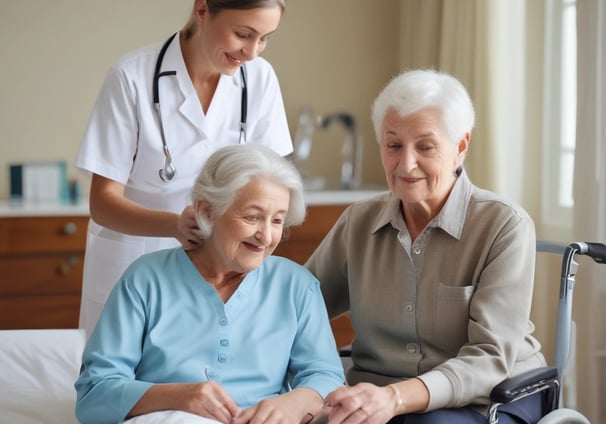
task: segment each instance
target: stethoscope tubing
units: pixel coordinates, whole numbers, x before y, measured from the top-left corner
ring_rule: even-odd
[[[161,69],[164,57],[168,48],[178,33],[177,31],[167,39],[162,46],[159,53],[155,64],[152,88],[153,106],[158,117],[163,150],[165,157],[165,166],[158,171],[162,181],[167,182],[173,179],[176,172],[176,168],[173,162],[168,146],[164,129],[160,104],[159,79],[164,76],[176,76],[176,71],[167,71],[161,72]],[[240,70],[242,81],[241,111],[239,144],[246,143],[247,105],[248,105],[247,94],[247,77],[245,64],[241,65]]]

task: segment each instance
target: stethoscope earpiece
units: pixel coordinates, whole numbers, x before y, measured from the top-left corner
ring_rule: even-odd
[[[172,180],[176,172],[176,168],[173,163],[166,140],[161,112],[160,105],[160,100],[158,84],[160,77],[170,75],[175,76],[177,71],[170,71],[160,72],[165,53],[169,45],[178,33],[175,33],[164,43],[159,53],[156,61],[153,82],[153,103],[158,117],[163,147],[163,151],[165,156],[165,163],[164,167],[158,171],[160,179],[165,182]],[[243,63],[240,69],[242,80],[241,115],[240,124],[239,144],[246,143],[247,98],[247,82],[245,65]]]

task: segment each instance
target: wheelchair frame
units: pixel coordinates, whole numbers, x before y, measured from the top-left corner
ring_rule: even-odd
[[[536,252],[562,254],[562,263],[556,331],[555,352],[555,365],[538,368],[508,379],[495,386],[490,395],[491,402],[487,416],[490,424],[498,423],[497,411],[499,406],[515,401],[539,392],[546,392],[545,406],[546,412],[538,424],[562,422],[571,423],[590,423],[583,415],[573,410],[565,408],[560,408],[560,390],[562,383],[563,372],[569,358],[571,341],[573,292],[576,274],[579,265],[575,260],[575,255],[588,255],[597,263],[606,263],[606,245],[600,243],[574,242],[566,246],[546,241],[538,240]]]

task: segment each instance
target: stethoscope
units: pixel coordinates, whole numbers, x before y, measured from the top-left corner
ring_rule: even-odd
[[[162,64],[166,51],[178,32],[169,37],[163,45],[159,53],[156,61],[153,82],[153,99],[154,107],[158,117],[161,136],[165,158],[165,166],[159,170],[159,175],[162,181],[167,182],[173,179],[176,172],[176,168],[173,162],[166,140],[161,112],[158,85],[160,78],[164,76],[175,76],[177,71],[168,71],[160,72]],[[246,143],[247,96],[247,82],[245,65],[243,64],[240,69],[242,84],[241,110],[239,144]]]

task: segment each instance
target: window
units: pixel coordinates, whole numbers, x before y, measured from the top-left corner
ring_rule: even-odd
[[[552,227],[570,228],[572,224],[574,157],[576,127],[576,0],[546,0],[545,49],[544,110],[544,158],[543,171],[543,221]]]

